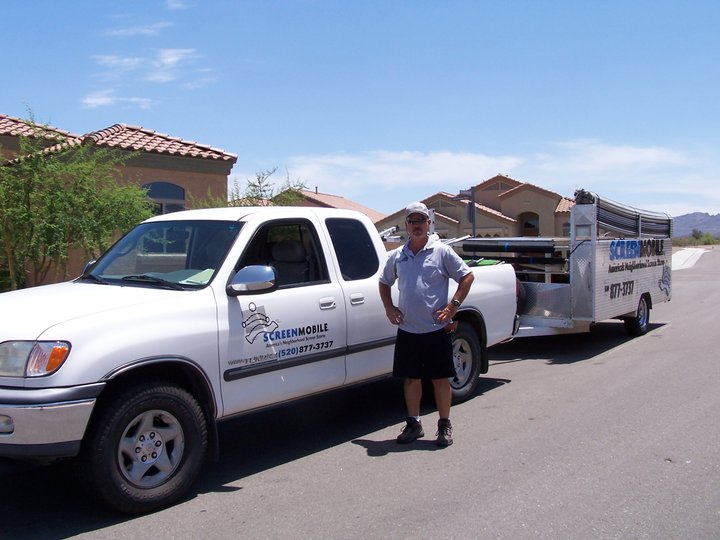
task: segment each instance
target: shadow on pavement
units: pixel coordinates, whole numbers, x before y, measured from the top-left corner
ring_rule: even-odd
[[[541,360],[549,364],[560,365],[573,363],[590,359],[630,341],[635,339],[626,333],[623,323],[614,321],[593,324],[590,332],[564,335],[517,338],[509,342],[497,345],[489,349],[491,365],[511,362]],[[648,335],[664,324],[651,324],[650,323]]]
[[[394,451],[388,441],[369,441],[367,435],[394,425],[400,430],[405,418],[401,380],[387,379],[379,382],[321,395],[284,406],[237,418],[220,424],[220,460],[216,463],[207,463],[186,501],[204,493],[232,492],[243,488],[228,485],[249,476],[350,441],[362,445],[367,440],[368,452],[374,452]],[[0,459],[0,499],[4,516],[0,521],[0,538],[60,539],[103,529],[135,518],[111,513],[83,490],[76,480],[71,462],[63,462],[42,466]],[[478,390],[472,400],[511,381],[503,379],[481,378]],[[432,399],[424,400],[422,415],[435,411]],[[437,450],[431,439],[427,444]]]
[[[404,406],[401,381],[388,379],[379,382],[322,395],[284,406],[242,417],[220,424],[220,461],[206,464],[188,499],[203,493],[232,492],[242,488],[229,485],[241,479],[346,442],[362,446],[370,456],[381,456],[409,450],[391,440],[370,440],[367,435],[397,424],[398,434],[404,421]],[[42,466],[14,462],[0,458],[0,497],[4,515],[0,522],[0,538],[60,539],[106,528],[134,518],[109,512],[81,489],[68,462]],[[556,366],[590,359],[632,339],[625,334],[622,323],[598,323],[590,333],[563,336],[524,338],[490,348],[491,364],[540,360]],[[482,377],[475,398],[512,382],[508,380]],[[431,439],[411,445],[413,451],[438,451]],[[432,398],[424,400],[422,415],[434,412]],[[662,325],[651,325],[650,332]]]

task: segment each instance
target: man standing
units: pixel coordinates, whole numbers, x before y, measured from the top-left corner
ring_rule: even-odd
[[[453,443],[450,416],[452,393],[449,378],[455,376],[451,337],[445,330],[470,290],[474,277],[470,269],[451,248],[434,237],[428,237],[430,222],[429,212],[425,204],[416,201],[406,207],[406,228],[410,239],[401,247],[391,252],[379,281],[379,291],[389,322],[399,326],[394,355],[393,376],[404,378],[404,394],[407,410],[406,424],[396,441],[401,444],[407,444],[425,435],[420,420],[420,405],[422,393],[422,378],[428,378],[432,380],[439,417],[436,443],[443,448]],[[398,307],[393,304],[390,289],[397,279],[399,290]],[[448,302],[449,282],[451,278],[459,284],[450,302]]]

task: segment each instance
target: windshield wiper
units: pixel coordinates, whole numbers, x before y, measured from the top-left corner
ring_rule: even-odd
[[[131,281],[140,282],[152,285],[156,285],[176,290],[186,290],[183,286],[177,283],[153,276],[145,274],[141,274],[137,275],[128,275],[121,278],[124,281]]]
[[[76,279],[79,280],[88,280],[93,281],[100,284],[107,285],[110,283],[101,277],[93,274],[87,273],[83,274]]]

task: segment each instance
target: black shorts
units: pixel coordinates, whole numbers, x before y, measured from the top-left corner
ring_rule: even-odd
[[[398,329],[394,354],[393,375],[399,377],[417,379],[437,379],[455,377],[453,357],[452,341],[450,335],[443,329],[425,334],[414,334]]]

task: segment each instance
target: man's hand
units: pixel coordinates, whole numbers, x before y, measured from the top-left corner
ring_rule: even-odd
[[[403,314],[397,307],[393,306],[386,310],[386,315],[391,324],[396,325],[400,325],[403,321]]]
[[[441,310],[435,311],[435,319],[437,323],[442,324],[448,324],[452,322],[453,316],[457,313],[458,309],[453,304],[449,304]]]

